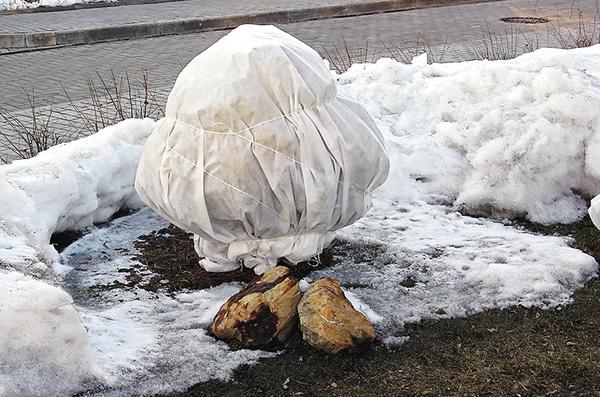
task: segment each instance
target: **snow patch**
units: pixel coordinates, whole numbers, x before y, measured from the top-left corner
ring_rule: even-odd
[[[391,163],[389,180],[373,195],[373,208],[366,216],[339,233],[344,253],[335,259],[336,266],[310,274],[305,283],[326,276],[334,277],[383,319],[376,326],[383,337],[393,336],[407,324],[429,318],[444,318],[469,315],[490,308],[502,308],[514,305],[552,307],[570,302],[572,292],[597,274],[597,264],[592,257],[570,247],[568,238],[534,235],[502,222],[468,216],[464,213],[502,218],[524,216],[539,223],[572,222],[584,216],[586,207],[584,197],[600,193],[600,174],[595,160],[600,139],[600,50],[599,46],[573,50],[544,49],[507,61],[477,61],[452,64],[428,64],[418,57],[410,66],[385,58],[374,64],[355,65],[337,78],[344,93],[366,106],[384,134]]]
[[[393,165],[386,187],[390,197],[415,198],[429,202],[447,202],[467,213],[499,217],[524,217],[538,223],[570,223],[585,216],[586,198],[600,194],[600,168],[596,160],[600,138],[600,44],[592,47],[573,50],[543,49],[506,61],[479,61],[428,65],[421,61],[407,65],[383,58],[374,64],[355,65],[339,77],[340,90],[367,107],[385,136]]]
[[[224,380],[229,379],[233,370],[242,363],[252,363],[261,357],[271,357],[272,353],[247,350],[231,351],[227,345],[209,336],[206,330],[222,304],[242,287],[239,283],[231,283],[204,290],[179,293],[172,296],[162,292],[151,292],[139,288],[145,280],[130,288],[119,284],[130,269],[143,276],[152,276],[135,257],[137,252],[133,245],[139,236],[167,226],[167,222],[147,208],[136,213],[116,220],[106,227],[95,228],[88,234],[68,247],[63,253],[63,261],[74,270],[65,277],[66,288],[81,304],[82,322],[88,331],[90,345],[105,376],[105,384],[88,394],[94,396],[149,395],[184,390],[194,384],[216,378]],[[90,297],[90,289],[99,289]]]
[[[344,293],[349,302],[352,304],[353,308],[361,313],[373,324],[377,324],[383,321],[385,319],[375,312],[364,302],[353,293],[343,288]]]
[[[368,216],[340,233],[345,253],[334,258],[336,266],[311,273],[304,281],[311,281],[323,277],[335,277],[346,287],[351,286],[353,294],[384,319],[376,324],[381,334],[387,336],[402,329],[404,325],[425,319],[464,316],[479,312],[487,308],[503,308],[515,305],[553,307],[571,302],[571,293],[597,274],[597,264],[592,257],[569,246],[568,238],[534,235],[496,221],[464,216],[444,206],[414,203],[410,208],[379,200]]]
[[[31,159],[19,161],[0,167],[0,206],[3,210],[0,216],[0,300],[0,352],[1,382],[8,396],[68,395],[81,389],[84,384],[96,381],[100,374],[88,345],[86,332],[69,295],[57,286],[58,282],[50,264],[59,260],[59,255],[49,243],[52,232],[89,226],[106,220],[122,206],[139,207],[139,201],[132,185],[142,144],[154,125],[152,119],[125,121],[81,140],[52,148]]]
[[[386,348],[391,350],[393,349],[401,346],[409,340],[409,337],[403,336],[389,336],[382,339],[382,342]]]
[[[93,362],[93,357],[87,343],[85,330],[79,320],[79,316],[72,303],[71,297],[59,288],[17,272],[8,272],[0,271],[0,303],[0,369],[0,395],[7,396],[69,395],[83,388],[86,382],[98,376],[99,372]]]
[[[62,7],[69,6],[77,4],[94,3],[107,2],[113,2],[117,0],[36,0],[32,1],[22,0],[0,0],[0,10],[12,10],[31,9],[41,7]]]

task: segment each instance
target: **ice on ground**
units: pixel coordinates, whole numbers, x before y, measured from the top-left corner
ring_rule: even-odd
[[[514,305],[552,307],[570,302],[572,292],[596,275],[597,264],[591,256],[568,246],[569,239],[531,234],[499,222],[463,216],[447,207],[422,203],[407,207],[395,205],[390,207],[380,202],[367,217],[342,232],[343,254],[335,258],[336,266],[312,273],[304,281],[311,281],[324,276],[335,277],[353,294],[384,320],[375,323],[383,336],[392,336],[396,332],[401,332],[405,324],[432,318],[444,318],[469,315],[490,308],[503,308]]]
[[[73,269],[65,278],[66,288],[80,304],[83,324],[88,331],[90,345],[104,376],[104,383],[88,393],[94,396],[148,395],[184,390],[191,385],[211,379],[228,379],[235,368],[243,363],[252,363],[261,357],[270,357],[272,353],[247,350],[231,351],[225,343],[218,341],[207,334],[207,329],[221,305],[241,288],[241,284],[231,283],[204,290],[178,293],[172,296],[161,292],[151,292],[140,288],[151,273],[135,258],[136,251],[133,244],[139,236],[167,226],[166,222],[146,208],[130,216],[119,218],[106,227],[95,228],[88,234],[68,247],[62,254],[64,263]],[[134,286],[127,287],[126,275],[133,270],[143,279]]]
[[[89,226],[96,222],[106,221],[122,206],[139,207],[140,203],[133,187],[133,180],[142,144],[154,125],[152,119],[126,121],[105,129],[92,136],[67,144],[54,147],[29,160],[16,161],[0,168],[0,287],[0,382],[7,396],[67,395],[75,392],[101,376],[87,341],[87,336],[70,296],[59,287],[57,278],[51,269],[51,264],[60,258],[49,242],[52,232]]]
[[[531,221],[542,223],[570,223],[585,216],[586,198],[600,194],[600,164],[597,160],[600,138],[600,44],[592,47],[572,50],[543,49],[506,61],[476,61],[448,64],[428,64],[421,62],[405,65],[389,59],[382,59],[373,64],[355,65],[339,77],[344,92],[367,107],[386,137],[386,144],[394,164],[386,187],[397,195],[429,202],[447,202],[470,214],[504,217],[526,216]]]
[[[46,7],[69,6],[77,4],[89,3],[110,2],[117,1],[115,0],[36,0],[32,1],[22,0],[0,0],[0,10],[14,10],[29,9],[41,7]]]

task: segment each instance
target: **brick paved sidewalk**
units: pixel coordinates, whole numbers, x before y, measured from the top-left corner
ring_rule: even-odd
[[[432,46],[436,60],[447,62],[478,58],[482,54],[475,54],[474,47],[482,43],[482,35],[485,31],[493,34],[509,56],[515,56],[527,50],[528,41],[539,46],[560,46],[550,32],[550,24],[530,25],[502,23],[498,18],[514,16],[545,16],[550,18],[552,24],[570,24],[577,27],[579,11],[583,11],[582,20],[589,24],[597,16],[594,8],[579,8],[576,2],[573,7],[570,0],[507,0],[497,2],[428,9],[277,25],[282,29],[304,41],[318,50],[326,57],[336,57],[334,44],[343,40],[359,54],[353,61],[371,61],[382,56],[389,56],[385,44],[400,47],[409,55]],[[152,88],[159,102],[163,104],[178,73],[191,59],[228,32],[216,31],[204,33],[105,43],[21,53],[0,55],[0,108],[27,112],[28,104],[27,93],[35,92],[37,107],[51,107],[64,113],[70,108],[62,92],[63,85],[74,101],[87,101],[91,97],[85,77],[99,73],[106,78],[112,70],[118,77],[127,72],[134,80],[142,69],[147,71]],[[56,124],[65,121],[71,126],[71,120],[55,120]],[[444,43],[453,43],[448,49]],[[361,55],[367,47],[369,53]],[[74,120],[79,116],[72,113]]]
[[[480,41],[484,32],[495,34],[506,52],[514,56],[526,51],[527,40],[541,46],[559,46],[550,31],[550,24],[530,25],[502,23],[498,18],[514,16],[548,16],[553,24],[564,23],[578,24],[577,3],[572,10],[571,0],[507,0],[498,2],[429,9],[277,25],[282,29],[304,41],[318,50],[326,57],[336,57],[334,43],[344,40],[358,53],[354,61],[372,61],[378,57],[390,55],[385,47],[391,45],[405,50],[408,55],[429,46],[434,48],[437,58],[443,51],[444,57],[441,61],[460,61],[479,57],[472,50]],[[0,108],[15,111],[25,110],[29,107],[27,94],[35,93],[37,107],[51,106],[57,109],[68,108],[62,87],[67,89],[72,100],[83,101],[91,98],[86,78],[98,73],[107,78],[112,70],[117,77],[127,73],[133,78],[145,69],[159,102],[163,103],[177,75],[190,60],[228,32],[226,30],[195,34],[162,37],[59,48],[39,51],[0,55]],[[596,15],[595,9],[587,9],[581,18],[589,24]],[[446,49],[444,43],[452,43],[452,47]],[[366,47],[369,53],[362,54]],[[506,31],[514,32],[507,36]]]
[[[151,4],[140,4],[88,9],[59,11],[42,13],[26,14],[0,15],[0,33],[20,33],[58,31],[95,28],[122,25],[194,18],[252,14],[257,12],[276,11],[332,5],[345,5],[368,2],[375,2],[376,0],[242,0],[184,0],[181,1]]]
[[[112,69],[119,75],[129,70],[130,74],[145,68],[153,81],[165,86],[172,84],[179,71],[195,56],[224,35],[227,31],[221,31],[177,36],[173,36],[61,48],[25,53],[0,55],[0,107],[10,106],[17,108],[27,107],[27,99],[23,92],[35,89],[40,104],[57,103],[57,98],[62,91],[59,82],[70,89],[75,99],[83,99],[88,95],[85,77],[98,72],[105,74]],[[419,34],[432,46],[448,43],[459,43],[480,39],[486,30],[501,34],[508,29],[518,29],[522,32],[547,31],[549,25],[512,25],[498,21],[501,17],[530,15],[551,17],[552,23],[557,23],[555,15],[561,15],[564,22],[577,8],[572,11],[572,0],[507,0],[497,2],[418,10],[412,11],[278,25],[278,26],[315,47],[322,47],[343,39],[351,41],[356,46],[367,45],[372,49],[384,42],[391,42],[406,47],[414,46]],[[575,0],[575,7],[587,6],[585,17],[589,19],[595,14],[594,0],[581,1],[581,5]],[[56,13],[42,13],[52,15]]]
[[[379,0],[180,0],[180,1],[146,4],[134,4],[121,6],[27,14],[0,15],[0,33],[20,33],[62,31],[80,29],[86,29],[162,21],[252,14],[260,12],[275,11],[326,6],[349,5],[360,3],[375,3]],[[540,1],[537,8],[552,13],[558,9],[563,15],[581,10],[588,12],[596,11],[598,6],[595,0],[554,0],[552,1]],[[536,2],[521,2],[534,11]]]
[[[498,0],[307,0],[300,1],[286,0],[252,0],[244,2],[237,0],[224,1],[216,0],[186,0],[176,2],[162,3],[135,4],[109,8],[68,10],[51,13],[0,15],[0,53],[61,46],[89,44],[111,41],[143,38],[231,29],[242,24],[289,23],[420,9],[502,1]]]

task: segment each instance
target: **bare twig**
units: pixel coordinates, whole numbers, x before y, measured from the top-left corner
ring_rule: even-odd
[[[132,79],[128,73],[120,77],[111,71],[108,79],[103,78],[99,73],[94,77],[88,76],[86,80],[88,87],[89,99],[83,101],[74,99],[67,87],[61,84],[64,100],[60,106],[49,105],[42,108],[38,106],[35,91],[25,92],[29,105],[28,111],[18,111],[0,108],[0,162],[6,163],[13,159],[30,158],[54,145],[94,133],[103,128],[128,118],[162,117],[163,112],[162,107],[151,90],[147,73],[143,72],[139,80]]]

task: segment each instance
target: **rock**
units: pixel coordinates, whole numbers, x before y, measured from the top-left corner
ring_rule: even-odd
[[[298,308],[301,329],[304,340],[317,349],[330,353],[337,353],[343,351],[352,352],[362,350],[372,343],[375,338],[375,329],[366,317],[361,313],[354,309],[352,305],[348,300],[342,290],[339,282],[331,278],[322,278],[311,285],[300,301]]]
[[[284,341],[297,323],[297,306],[300,299],[300,292],[298,281],[290,275],[288,267],[278,266],[265,272],[257,279],[251,282],[239,292],[231,297],[221,307],[209,329],[214,336],[220,339],[228,341],[236,341],[247,347],[257,347]]]

